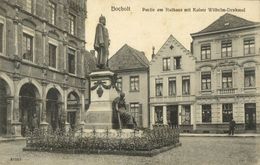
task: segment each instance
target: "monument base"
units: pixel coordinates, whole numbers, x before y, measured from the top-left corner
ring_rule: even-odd
[[[112,129],[113,127],[113,114],[112,103],[114,99],[118,96],[118,94],[116,90],[113,86],[113,79],[114,73],[108,70],[101,70],[103,71],[98,71],[90,73],[91,87],[91,103],[86,115],[86,122],[84,127],[87,129]]]

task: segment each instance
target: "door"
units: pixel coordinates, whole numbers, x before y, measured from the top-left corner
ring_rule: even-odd
[[[178,105],[170,105],[172,106],[167,106],[167,119],[168,125],[172,128],[177,128],[178,126]]]
[[[254,103],[247,103],[249,104],[245,104],[245,129],[248,130],[256,130],[256,104]]]

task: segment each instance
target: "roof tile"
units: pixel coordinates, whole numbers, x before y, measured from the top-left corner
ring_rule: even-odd
[[[144,52],[139,51],[125,44],[125,45],[118,50],[109,60],[109,68],[112,70],[116,70],[133,69],[148,68],[149,66],[149,62],[144,53]]]

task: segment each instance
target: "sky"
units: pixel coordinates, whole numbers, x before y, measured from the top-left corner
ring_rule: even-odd
[[[124,44],[126,44],[140,51],[144,51],[146,56],[150,61],[153,45],[155,48],[155,53],[159,50],[167,39],[171,34],[189,50],[190,50],[190,43],[192,40],[189,34],[197,32],[205,28],[221,16],[227,12],[209,12],[207,8],[221,8],[225,9],[229,8],[234,9],[245,9],[245,12],[238,12],[234,11],[230,13],[252,21],[260,22],[260,0],[87,0],[86,38],[86,50],[93,50],[93,45],[96,25],[101,14],[105,16],[107,21],[106,26],[108,29],[109,35],[111,42],[109,49],[110,53],[110,57],[116,53]],[[130,11],[111,11],[111,6],[120,7],[130,7]],[[167,12],[166,8],[172,9],[173,8],[183,10],[180,12]],[[156,10],[153,12],[143,11],[143,8],[149,9],[152,8]],[[198,10],[193,11],[193,8],[206,9],[206,13]],[[184,9],[187,9],[191,7],[191,12],[184,12]],[[156,9],[163,9],[164,11],[160,12]]]

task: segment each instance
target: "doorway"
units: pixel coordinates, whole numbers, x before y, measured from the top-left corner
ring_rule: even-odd
[[[6,98],[7,94],[6,83],[2,80],[0,78],[0,136],[5,135],[7,132],[7,100]]]
[[[47,121],[50,125],[53,131],[54,131],[60,127],[60,103],[60,98],[61,98],[60,94],[58,90],[54,88],[52,88],[48,91],[47,95],[46,112],[46,119]]]
[[[167,106],[167,119],[168,125],[172,128],[177,128],[178,126],[178,105],[169,105],[171,106]]]
[[[77,120],[79,120],[80,104],[80,100],[78,94],[75,92],[71,92],[68,94],[67,101],[67,122],[70,123],[70,127],[73,129],[75,129],[78,122]]]
[[[21,133],[24,137],[27,129],[33,132],[34,128],[38,128],[39,124],[39,119],[40,113],[41,112],[37,111],[36,103],[36,99],[39,94],[36,87],[34,85],[30,83],[26,83],[21,87],[19,95],[20,100],[19,101],[19,107],[21,111],[20,121],[22,122]]]
[[[256,130],[256,104],[254,103],[248,103],[246,104],[245,105],[245,129],[248,130]]]

